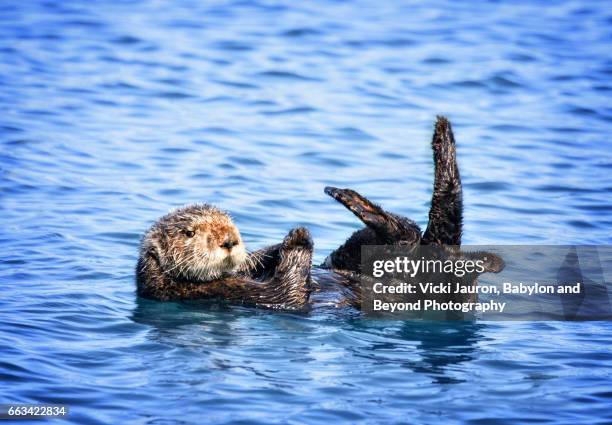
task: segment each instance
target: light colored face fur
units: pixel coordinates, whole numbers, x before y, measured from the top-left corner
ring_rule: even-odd
[[[166,273],[192,280],[203,281],[209,281],[239,270],[245,263],[247,259],[247,253],[238,230],[228,215],[214,207],[204,204],[190,206],[181,208],[163,217],[153,227],[148,238],[157,243],[158,256],[160,264]]]

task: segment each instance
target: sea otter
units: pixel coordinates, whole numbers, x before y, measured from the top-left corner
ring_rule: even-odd
[[[410,248],[417,259],[424,247],[435,249],[437,257],[452,259],[484,259],[485,272],[499,272],[504,266],[503,260],[494,254],[485,252],[465,253],[460,250],[463,211],[461,183],[456,157],[454,136],[449,121],[443,117],[438,117],[432,142],[435,171],[434,187],[428,225],[423,234],[415,221],[386,211],[351,189],[325,188],[325,192],[344,205],[367,226],[356,232],[340,247],[331,253],[321,266],[311,270],[313,243],[306,228],[293,229],[282,242],[247,255],[238,231],[227,214],[209,205],[196,205],[179,209],[161,218],[144,236],[137,268],[137,285],[140,296],[162,300],[176,300],[206,298],[219,298],[235,303],[278,309],[302,309],[308,307],[311,293],[316,289],[338,293],[337,305],[349,304],[359,308],[362,300],[361,279],[361,247],[365,245],[384,245]],[[474,286],[479,273],[471,273],[462,279],[467,286]],[[316,282],[311,277],[312,271],[316,277]]]
[[[345,277],[342,281],[353,293],[352,305],[359,306],[362,300],[361,287],[361,247],[368,245],[382,245],[402,247],[410,249],[412,257],[419,259],[424,251],[429,255],[433,253],[437,258],[475,260],[483,260],[484,272],[500,272],[504,267],[503,260],[495,254],[484,252],[464,253],[459,248],[461,243],[463,207],[461,180],[457,163],[455,141],[450,122],[445,117],[439,116],[435,125],[432,145],[435,170],[433,190],[428,224],[424,234],[415,222],[405,217],[388,212],[353,190],[325,187],[325,193],[344,205],[364,223],[366,227],[353,233],[345,243],[331,253],[320,267],[331,270]],[[467,286],[475,286],[478,273],[472,273],[462,278],[463,284]],[[455,301],[464,302],[474,298],[459,296]]]
[[[140,296],[164,301],[175,300],[217,298],[240,304],[282,309],[300,309],[307,304],[311,290],[310,274],[313,245],[309,232],[304,228],[293,229],[281,243],[249,254],[245,248],[238,230],[227,213],[207,204],[197,204],[178,209],[162,217],[145,233],[141,243],[139,258],[136,269],[137,291]]]

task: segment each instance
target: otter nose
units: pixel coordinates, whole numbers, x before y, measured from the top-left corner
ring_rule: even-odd
[[[223,248],[230,250],[235,246],[238,245],[238,241],[233,239],[230,239],[226,241],[220,246]]]

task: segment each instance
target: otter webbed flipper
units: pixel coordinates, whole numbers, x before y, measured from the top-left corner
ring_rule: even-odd
[[[421,239],[421,232],[417,224],[408,219],[386,211],[351,189],[340,189],[332,187],[326,187],[325,192],[341,203],[356,215],[367,226],[351,234],[345,243],[330,254],[321,267],[333,269],[339,272],[361,273],[361,247],[365,245],[392,245],[415,246],[419,244]]]
[[[417,244],[420,240],[420,230],[416,224],[410,220],[387,212],[358,193],[350,189],[341,189],[329,186],[324,189],[326,194],[332,197],[342,204],[360,219],[365,224],[375,232],[378,237],[376,243],[381,244],[391,244],[399,242],[406,245],[412,245]]]
[[[455,142],[450,122],[444,117],[438,116],[432,141],[433,157],[435,165],[435,178],[428,225],[423,236],[424,242],[445,245],[454,245],[459,246],[461,242],[463,209],[461,180],[457,164]]]

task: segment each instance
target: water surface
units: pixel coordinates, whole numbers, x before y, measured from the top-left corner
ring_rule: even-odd
[[[139,237],[155,219],[173,207],[201,200],[231,211],[250,249],[276,242],[293,226],[307,225],[315,238],[317,263],[361,224],[322,192],[325,185],[352,187],[425,227],[432,182],[430,140],[435,114],[447,114],[454,124],[465,195],[465,244],[611,244],[612,93],[612,12],[607,3],[562,1],[497,3],[415,2],[217,2],[148,0],[124,2],[85,2],[17,1],[0,4],[0,251],[0,286],[0,401],[67,404],[71,406],[70,424],[259,423],[529,423],[609,423],[612,419],[612,330],[609,323],[494,323],[444,324],[365,321],[354,312],[321,309],[307,316],[193,303],[160,303],[136,299],[133,280]]]

